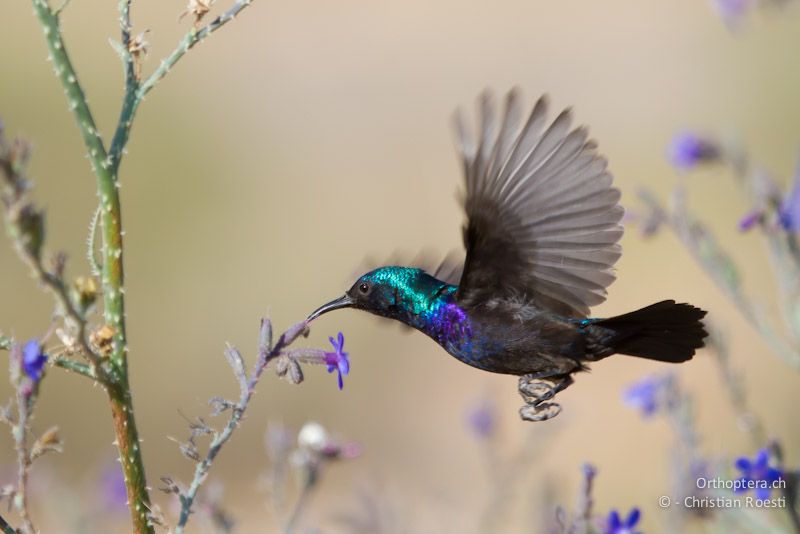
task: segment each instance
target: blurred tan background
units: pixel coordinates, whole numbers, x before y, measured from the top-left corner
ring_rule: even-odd
[[[183,59],[142,105],[122,169],[131,373],[150,484],[165,474],[189,481],[191,466],[165,436],[184,437],[187,416],[207,414],[206,400],[237,388],[221,352],[227,340],[254,356],[259,316],[268,312],[281,329],[343,291],[363,256],[432,247],[446,251],[460,246],[461,214],[453,196],[461,179],[448,124],[455,105],[471,107],[480,89],[521,86],[530,102],[547,91],[555,108],[573,105],[578,122],[590,125],[629,206],[643,184],[666,196],[679,181],[688,184],[692,206],[712,227],[744,269],[748,292],[773,303],[766,248],[756,235],[738,235],[735,221],[750,207],[724,170],[711,170],[678,177],[664,156],[671,134],[685,127],[738,138],[783,183],[793,170],[800,145],[800,80],[796,60],[800,45],[800,10],[754,13],[738,36],[728,31],[708,2],[619,0],[605,2],[479,1],[330,2],[261,0]],[[275,520],[256,481],[267,465],[262,436],[269,419],[297,427],[310,418],[365,447],[362,458],[332,468],[313,497],[305,523],[338,532],[334,514],[359,509],[355,491],[364,487],[393,503],[404,532],[469,532],[488,497],[485,453],[465,427],[465,410],[482,395],[492,394],[501,409],[504,450],[514,450],[530,433],[543,449],[513,496],[507,531],[536,531],[542,494],[571,508],[584,460],[599,466],[595,497],[598,512],[642,506],[644,531],[662,532],[666,513],[656,507],[656,498],[668,491],[671,432],[664,420],[645,423],[619,400],[622,388],[646,374],[667,370],[663,365],[621,357],[601,362],[560,397],[565,412],[552,422],[533,426],[519,421],[515,378],[482,373],[457,362],[420,334],[410,335],[367,315],[346,310],[317,320],[308,345],[327,346],[327,336],[343,330],[353,366],[342,393],[322,368],[308,369],[306,382],[297,388],[267,375],[244,424],[217,462],[211,478],[225,483],[225,504],[239,521],[240,532],[271,532]],[[32,172],[38,201],[47,207],[49,248],[69,251],[71,276],[86,273],[84,234],[95,205],[94,183],[74,121],[48,62],[41,32],[27,2],[3,2],[0,38],[0,113],[8,131],[34,141]],[[786,445],[790,464],[800,464],[796,413],[798,376],[771,353],[669,233],[644,243],[633,229],[626,234],[617,280],[597,315],[616,314],[669,297],[703,306],[730,331],[735,365],[744,373],[753,409]],[[46,532],[72,532],[72,517],[91,512],[98,471],[113,457],[112,431],[103,393],[78,377],[50,370],[36,419],[36,429],[59,423],[67,451],[36,463],[35,476],[52,500],[40,514]],[[72,1],[63,17],[65,38],[106,140],[116,120],[122,91],[122,69],[107,39],[118,38],[115,2]],[[710,354],[703,353],[676,371],[696,398],[703,450],[711,456],[731,457],[754,452],[736,426]],[[47,331],[51,300],[36,289],[4,238],[0,251],[0,329],[23,340]],[[176,22],[184,3],[134,1],[135,32],[150,28],[147,73],[170,51],[191,22]],[[12,468],[12,441],[0,434],[0,474],[8,481]],[[11,393],[2,379],[0,400]]]

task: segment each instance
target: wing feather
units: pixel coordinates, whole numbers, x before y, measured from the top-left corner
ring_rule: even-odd
[[[613,186],[606,160],[596,153],[596,145],[584,127],[572,128],[572,111],[564,110],[547,126],[547,98],[539,98],[522,127],[522,105],[518,91],[513,90],[507,95],[501,117],[497,118],[491,93],[484,92],[479,99],[478,141],[474,142],[460,112],[456,114],[457,145],[463,162],[466,188],[464,203],[467,219],[464,231],[466,258],[456,297],[462,304],[477,306],[495,298],[523,296],[539,306],[569,316],[586,316],[590,307],[605,300],[606,288],[614,281],[613,266],[622,253],[618,243],[622,236],[620,194]]]

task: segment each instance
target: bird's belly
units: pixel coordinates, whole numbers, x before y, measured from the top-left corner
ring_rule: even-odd
[[[440,344],[447,352],[460,361],[476,368],[489,372],[521,376],[526,374],[543,373],[567,373],[581,369],[582,365],[573,357],[571,347],[545,343],[535,336],[526,336],[523,340],[505,337],[496,339],[481,337],[478,333],[470,339],[447,340]]]

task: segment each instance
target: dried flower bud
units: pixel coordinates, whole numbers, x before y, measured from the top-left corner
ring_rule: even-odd
[[[295,385],[300,384],[304,380],[304,376],[301,368],[299,364],[296,360],[289,359],[288,372],[286,376],[289,382]]]
[[[35,209],[32,205],[28,204],[19,209],[13,218],[13,222],[18,233],[17,237],[22,245],[27,254],[35,258],[40,258],[41,250],[44,240],[44,213]]]
[[[170,494],[180,494],[180,489],[176,483],[169,477],[161,477],[160,479],[163,485],[163,486],[159,487],[159,490],[165,493]]]
[[[164,528],[168,528],[165,516],[157,504],[151,503],[150,508],[146,516],[148,523],[152,526],[159,526]]]
[[[182,442],[172,437],[168,437],[168,439],[178,444],[181,454],[185,457],[196,462],[201,461],[199,451],[196,445],[193,441],[193,438],[191,438],[186,442]],[[162,477],[162,481],[164,480]]]
[[[212,406],[212,410],[211,415],[216,417],[232,407],[236,406],[236,403],[219,397],[214,397],[209,400],[209,404]]]
[[[259,334],[259,351],[268,351],[272,349],[273,334],[272,325],[271,321],[267,318],[261,318],[261,326]]]
[[[288,371],[290,359],[287,355],[282,355],[276,359],[275,364],[275,372],[278,377],[284,377]]]
[[[97,348],[99,352],[105,356],[108,356],[111,352],[113,348],[113,339],[116,332],[115,328],[107,324],[105,324],[90,334],[90,342]]]
[[[30,453],[32,461],[48,452],[63,452],[63,443],[58,432],[58,427],[54,426],[49,429],[36,440],[33,445]]]
[[[97,285],[93,277],[77,277],[73,283],[71,289],[72,300],[81,312],[83,314],[87,313],[95,303],[98,295]]]
[[[180,21],[185,15],[191,15],[195,18],[194,23],[196,27],[210,10],[211,6],[215,0],[189,0],[187,8],[179,17]]]
[[[240,388],[243,394],[248,390],[248,382],[243,358],[239,352],[235,347],[228,345],[224,353],[227,360],[233,371],[234,375],[239,383]]]
[[[146,34],[151,30],[147,29],[137,35],[128,42],[128,52],[133,60],[134,70],[134,74],[137,80],[141,78],[141,64],[147,54],[149,48],[149,44],[145,39]]]

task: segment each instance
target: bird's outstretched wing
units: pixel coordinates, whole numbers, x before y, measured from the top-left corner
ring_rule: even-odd
[[[571,130],[571,111],[566,109],[547,127],[547,99],[539,98],[524,126],[519,93],[513,89],[507,96],[504,111],[498,122],[491,95],[485,92],[480,99],[478,144],[473,142],[460,112],[455,117],[458,148],[463,159],[466,187],[463,201],[467,219],[463,234],[467,257],[456,298],[463,305],[489,304],[496,298],[522,298],[538,306],[566,316],[587,316],[590,307],[605,301],[607,287],[615,278],[611,269],[622,253],[618,242],[624,232],[620,222],[624,212],[619,203],[620,191],[613,187],[606,160],[597,154],[595,142],[587,139],[587,130],[583,127]]]

